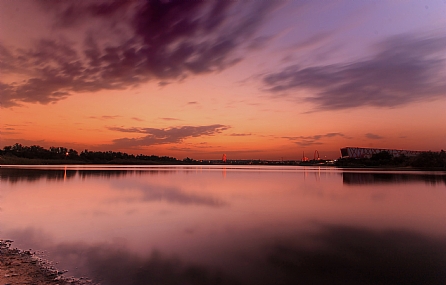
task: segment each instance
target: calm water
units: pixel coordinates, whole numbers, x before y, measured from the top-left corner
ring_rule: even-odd
[[[0,238],[14,240],[14,246],[24,249],[42,250],[47,258],[57,262],[58,269],[68,269],[67,276],[87,276],[103,285],[114,284],[440,284],[446,284],[446,172],[400,172],[292,167],[94,167],[76,166],[0,168]]]

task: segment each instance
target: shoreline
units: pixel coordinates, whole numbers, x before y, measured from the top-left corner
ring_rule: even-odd
[[[343,170],[370,171],[368,170],[377,171],[375,170],[384,171],[393,171],[416,172],[418,171],[423,172],[446,172],[446,169],[441,167],[424,167],[402,166],[395,166],[383,165],[377,166],[351,165],[345,166],[313,164],[297,164],[293,165],[289,164],[116,164],[86,163],[72,164],[68,163],[40,164],[5,164],[0,162],[0,168],[13,168],[36,167],[59,167],[63,166],[68,167],[76,167],[80,166],[93,167],[107,167],[111,168],[135,166],[136,167],[173,167],[177,166],[184,167],[193,166],[200,167],[206,166],[223,167],[231,167],[235,168],[243,166],[260,167],[264,166],[271,167],[314,167],[333,168]]]
[[[29,284],[38,285],[88,285],[94,285],[91,281],[85,278],[76,278],[62,276],[68,271],[60,271],[46,261],[27,250],[26,251],[11,247],[13,241],[9,240],[0,240],[0,284],[17,285]]]

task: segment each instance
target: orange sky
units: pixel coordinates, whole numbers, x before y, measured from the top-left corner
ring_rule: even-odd
[[[230,159],[300,159],[303,151],[310,158],[317,149],[322,157],[337,158],[341,147],[354,146],[438,151],[446,147],[446,84],[444,79],[446,74],[446,3],[435,1],[386,2],[352,1],[315,1],[299,3],[295,1],[259,1],[245,2],[181,1],[156,5],[156,1],[94,2],[65,1],[47,2],[0,0],[0,40],[1,72],[0,147],[18,142],[25,145],[62,146],[79,150],[110,150],[198,159],[220,159],[223,153]]]

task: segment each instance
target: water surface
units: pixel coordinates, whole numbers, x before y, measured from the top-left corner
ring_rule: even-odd
[[[90,166],[6,167],[0,168],[0,238],[16,240],[14,245],[23,249],[42,250],[47,258],[57,262],[57,267],[69,270],[68,276],[86,276],[104,284],[446,284],[446,172],[415,172],[296,167],[160,166]]]

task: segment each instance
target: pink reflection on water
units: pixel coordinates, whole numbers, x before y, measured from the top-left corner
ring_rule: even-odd
[[[243,270],[243,264],[233,262],[242,255],[249,260],[254,258],[259,249],[274,241],[303,240],[308,248],[314,246],[307,236],[318,232],[330,225],[339,225],[373,231],[404,230],[434,237],[446,237],[446,186],[443,173],[435,173],[427,178],[418,173],[412,174],[344,171],[333,168],[261,167],[121,167],[117,168],[76,166],[48,169],[34,169],[24,174],[18,169],[15,173],[2,169],[0,234],[2,238],[14,238],[18,247],[46,248],[55,251],[55,245],[78,244],[77,249],[103,244],[124,246],[127,251],[137,255],[147,256],[156,250],[167,256],[178,256],[181,260],[223,268],[230,267],[231,271]]]

